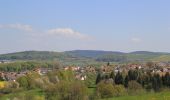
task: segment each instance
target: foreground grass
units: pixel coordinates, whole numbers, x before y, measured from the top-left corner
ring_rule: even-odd
[[[103,100],[170,100],[170,91],[163,91],[165,92],[155,93],[146,93],[141,95],[133,96],[127,96],[117,97],[105,99],[100,99]],[[35,89],[37,90],[24,91],[10,94],[4,95],[0,95],[0,100],[14,100],[15,97],[19,98],[15,100],[24,100],[25,100],[24,97],[27,97],[27,100],[45,100],[44,97],[44,93],[39,89]],[[93,93],[94,91],[94,89],[92,88],[88,90],[90,91],[88,92]]]
[[[9,94],[3,95],[0,96],[0,100],[15,100],[13,99],[19,100],[17,99],[21,100],[25,100],[25,98],[29,99],[30,97],[30,100],[44,100],[44,95],[40,89],[34,89],[36,90],[32,90],[19,92]]]
[[[161,92],[159,93],[149,93],[141,95],[135,96],[125,96],[112,98],[106,99],[101,99],[104,100],[170,100],[170,92]]]

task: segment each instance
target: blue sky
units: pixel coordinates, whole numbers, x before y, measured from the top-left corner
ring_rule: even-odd
[[[5,53],[12,52],[29,50],[62,51],[80,49],[120,51],[127,52],[143,50],[152,51],[170,52],[170,45],[169,47],[170,39],[170,0],[104,0],[26,0],[1,0],[0,3],[0,53]]]

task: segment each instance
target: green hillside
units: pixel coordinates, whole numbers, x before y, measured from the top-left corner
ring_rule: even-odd
[[[170,55],[161,55],[161,56],[153,58],[152,60],[155,61],[170,61]]]
[[[0,59],[2,60],[6,59],[4,60],[47,60],[58,59],[62,59],[70,57],[72,57],[64,53],[56,52],[42,51],[24,51],[26,52],[22,52],[12,53],[0,55]]]
[[[28,51],[20,52],[5,54],[0,55],[0,60],[59,60],[65,62],[74,64],[71,62],[77,62],[81,63],[82,62],[86,63],[91,62],[119,62],[136,61],[170,61],[170,54],[168,53],[151,52],[145,51],[139,51],[128,53],[116,52],[108,51],[104,51],[86,50],[77,50],[73,51],[59,52],[39,51]]]

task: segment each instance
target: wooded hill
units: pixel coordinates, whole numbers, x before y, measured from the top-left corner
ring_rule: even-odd
[[[137,51],[128,53],[120,52],[107,51],[93,50],[76,50],[72,51],[59,52],[43,51],[28,51],[12,53],[5,54],[1,54],[0,56],[0,60],[56,60],[63,60],[61,61],[68,60],[74,60],[72,61],[79,59],[88,60],[92,60],[102,62],[118,62],[135,61],[170,61],[170,53],[158,52],[141,51]]]

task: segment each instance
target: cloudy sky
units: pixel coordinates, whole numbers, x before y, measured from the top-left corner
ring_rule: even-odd
[[[170,45],[169,47],[170,39],[170,0],[1,0],[0,3],[0,54],[4,53],[29,50],[56,51],[78,50],[78,49],[119,51],[128,52],[140,50],[170,52]]]

